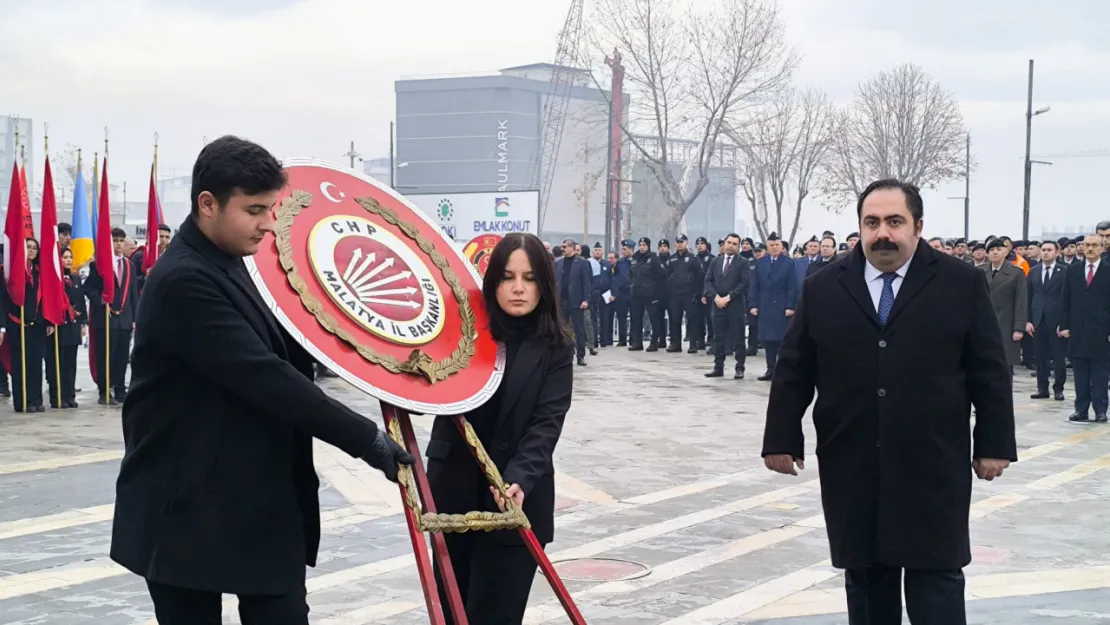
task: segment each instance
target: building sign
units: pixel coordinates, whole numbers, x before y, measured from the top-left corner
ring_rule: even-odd
[[[498,190],[503,192],[507,191],[509,178],[508,131],[508,120],[498,120],[497,125],[497,149],[498,161],[497,178]]]
[[[539,196],[537,191],[520,191],[516,192],[428,194],[406,195],[407,199],[432,218],[441,226],[448,237],[459,243],[464,244],[482,235],[503,235],[513,232],[526,232],[538,234]]]

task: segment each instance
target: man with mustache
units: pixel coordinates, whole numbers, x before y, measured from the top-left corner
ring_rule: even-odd
[[[849,622],[854,625],[893,625],[901,623],[903,577],[906,610],[913,625],[966,625],[963,568],[970,562],[969,515],[973,471],[980,479],[993,480],[1017,457],[1010,375],[984,272],[921,241],[923,204],[917,187],[897,180],[880,180],[869,185],[858,199],[857,210],[862,240],[848,256],[804,281],[796,311],[782,344],[769,399],[762,456],[769,470],[794,476],[804,465],[803,416],[816,395],[813,419],[816,430],[822,500],[833,566],[844,569]],[[970,423],[971,406],[977,410],[973,436]]]

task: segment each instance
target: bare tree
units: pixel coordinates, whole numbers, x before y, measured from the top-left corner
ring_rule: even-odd
[[[797,64],[797,56],[785,45],[783,24],[775,0],[708,0],[689,6],[676,0],[597,0],[591,40],[598,51],[617,49],[625,56],[626,90],[630,96],[629,116],[621,125],[635,158],[643,161],[658,182],[668,211],[662,234],[673,237],[687,210],[709,183],[711,168],[723,165],[720,153],[724,121],[760,104],[786,84]],[[671,140],[693,140],[696,148],[676,155]]]
[[[834,128],[834,107],[829,97],[821,91],[812,89],[802,92],[790,89],[782,92],[767,108],[761,122],[736,131],[729,124],[725,133],[740,145],[746,157],[739,171],[746,197],[752,205],[753,217],[760,235],[765,238],[771,229],[782,235],[788,247],[792,246],[800,224],[804,201],[810,196],[812,183],[827,161]],[[790,231],[787,237],[784,216],[791,213]],[[771,224],[772,211],[775,220]]]
[[[934,188],[939,183],[962,177],[965,165],[964,143],[966,129],[956,100],[918,66],[907,64],[888,72],[883,72],[860,86],[855,100],[838,117],[829,164],[822,178],[821,190],[831,209],[838,211],[851,204],[871,181],[883,178],[895,178],[912,183],[922,188]]]

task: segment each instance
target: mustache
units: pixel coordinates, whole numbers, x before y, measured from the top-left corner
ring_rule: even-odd
[[[899,249],[898,245],[889,239],[879,239],[872,244],[870,249],[873,251],[898,251]]]

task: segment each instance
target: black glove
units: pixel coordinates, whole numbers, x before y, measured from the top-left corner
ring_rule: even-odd
[[[397,482],[398,464],[402,464],[410,466],[416,461],[407,451],[386,434],[384,430],[379,430],[370,450],[361,458],[371,466],[381,471],[392,482]]]

